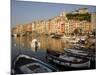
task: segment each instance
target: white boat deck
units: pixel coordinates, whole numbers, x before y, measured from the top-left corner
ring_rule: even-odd
[[[74,54],[81,55],[85,55],[83,56],[88,55],[86,52],[80,50],[72,49],[65,49],[65,48],[63,49],[67,52],[70,52]]]

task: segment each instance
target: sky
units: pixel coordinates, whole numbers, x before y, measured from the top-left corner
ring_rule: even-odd
[[[42,20],[47,20],[52,18],[58,15],[62,12],[64,11],[69,12],[71,12],[78,9],[83,8],[88,8],[89,12],[96,12],[96,7],[91,5],[77,5],[73,4],[75,5],[71,4],[61,4],[57,3],[59,4],[55,3],[52,3],[38,2],[22,1],[18,1],[12,0],[11,3],[11,26],[13,27],[19,24],[24,24],[29,23],[33,21]]]

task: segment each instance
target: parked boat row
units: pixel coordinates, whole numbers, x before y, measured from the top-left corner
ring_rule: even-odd
[[[17,37],[21,37],[27,35],[24,33],[19,34],[15,33],[16,34],[11,34],[13,35],[11,36],[16,38]]]
[[[64,35],[60,38],[66,40],[66,42],[74,44],[79,43],[81,43],[81,45],[84,41],[85,43],[85,41],[87,37],[88,36],[66,36]]]
[[[65,67],[78,68],[89,68],[90,66],[90,60],[88,58],[78,57],[77,57],[70,55],[66,54],[68,53],[63,53],[51,50],[47,50],[47,58],[46,56],[47,60],[48,60],[60,65],[64,66]]]

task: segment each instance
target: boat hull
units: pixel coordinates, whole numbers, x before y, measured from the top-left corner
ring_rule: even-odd
[[[51,61],[56,64],[61,65],[65,67],[76,68],[90,68],[90,61],[88,61],[81,63],[83,62],[79,63],[75,63],[68,61],[66,61],[51,55],[50,55],[46,57],[48,58],[47,59],[50,61]]]
[[[36,58],[25,55],[19,55],[16,59],[14,63],[14,74],[25,74],[38,73],[52,72],[56,72],[57,70],[53,67],[45,63],[40,60],[36,59]],[[41,70],[44,69],[46,70]]]
[[[84,51],[81,50],[69,49],[64,48],[64,50],[66,53],[76,57],[79,57],[86,58],[93,61],[95,60],[95,51],[94,54],[91,50],[91,52],[87,52],[83,50]]]

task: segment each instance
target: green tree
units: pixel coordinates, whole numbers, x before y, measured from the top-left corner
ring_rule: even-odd
[[[75,34],[73,35],[81,35],[82,33],[82,29],[78,27],[78,28],[75,29],[73,33]]]

